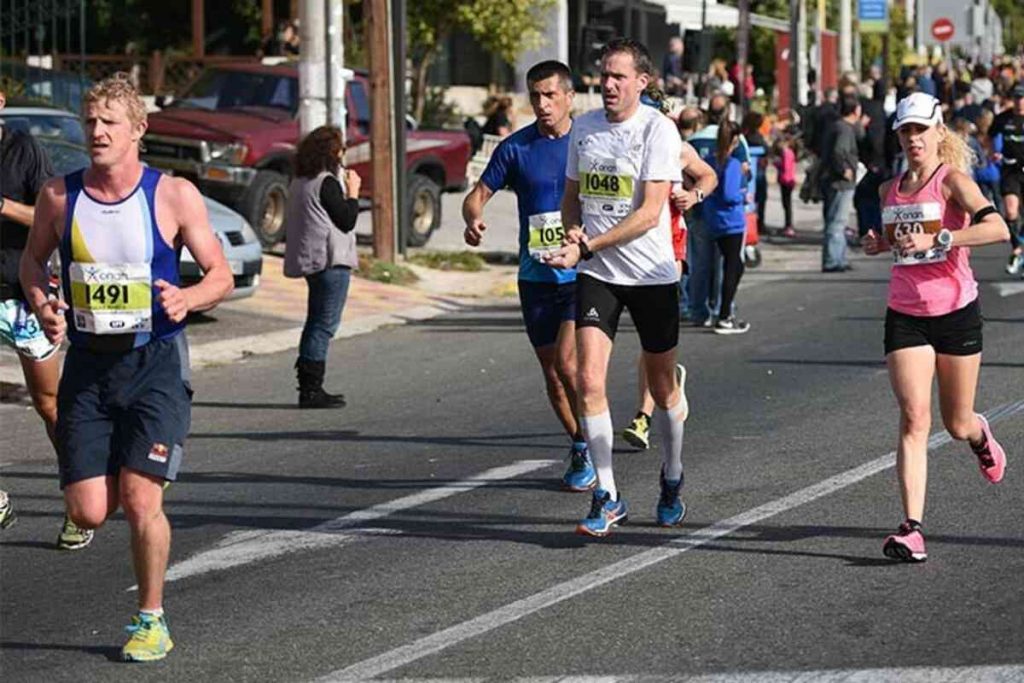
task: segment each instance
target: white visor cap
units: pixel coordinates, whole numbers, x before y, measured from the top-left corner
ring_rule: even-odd
[[[937,98],[922,92],[916,92],[907,96],[898,103],[895,117],[892,128],[896,130],[909,123],[918,123],[929,127],[942,123],[943,119],[941,104]]]

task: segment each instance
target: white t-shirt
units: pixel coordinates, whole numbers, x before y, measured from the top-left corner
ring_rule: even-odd
[[[591,111],[574,120],[569,147],[566,171],[567,178],[579,182],[582,224],[591,239],[608,231],[642,204],[644,181],[681,181],[681,139],[670,119],[651,107],[640,106],[636,113],[624,122],[614,123],[607,120],[603,109]],[[662,207],[657,226],[631,241],[597,251],[591,260],[579,262],[578,271],[609,283],[624,285],[649,285],[674,283],[678,280],[673,253],[669,208],[667,202]]]

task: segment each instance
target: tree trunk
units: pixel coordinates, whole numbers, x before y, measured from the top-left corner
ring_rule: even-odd
[[[425,103],[428,71],[433,62],[436,57],[435,51],[431,50],[425,53],[423,57],[419,62],[414,64],[413,112],[413,115],[417,122],[422,122],[423,114]]]

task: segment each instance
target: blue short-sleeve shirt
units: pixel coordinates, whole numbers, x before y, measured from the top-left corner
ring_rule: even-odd
[[[519,279],[534,282],[567,283],[575,280],[577,271],[553,268],[531,257],[529,249],[530,231],[530,217],[559,212],[565,185],[565,171],[570,135],[552,139],[542,135],[535,123],[509,136],[498,145],[480,179],[493,193],[507,187],[516,193],[519,213]]]

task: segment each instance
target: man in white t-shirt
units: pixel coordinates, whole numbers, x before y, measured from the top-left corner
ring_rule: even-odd
[[[598,486],[593,495],[591,511],[576,528],[582,535],[603,536],[627,517],[627,504],[618,494],[612,470],[613,425],[606,396],[606,378],[613,342],[622,310],[628,309],[637,329],[643,351],[643,360],[656,406],[653,425],[663,438],[664,458],[657,515],[659,525],[679,525],[686,511],[679,496],[683,481],[682,462],[683,423],[689,410],[681,387],[682,367],[676,365],[679,321],[679,296],[668,205],[672,182],[681,181],[681,139],[672,122],[653,108],[641,106],[640,95],[654,78],[650,54],[642,44],[632,39],[614,39],[603,49],[601,80],[604,107],[576,118],[571,135],[561,216],[567,232],[567,244],[549,256],[549,264],[562,268],[578,267],[576,332],[579,374],[578,386],[581,420],[597,473]]]

